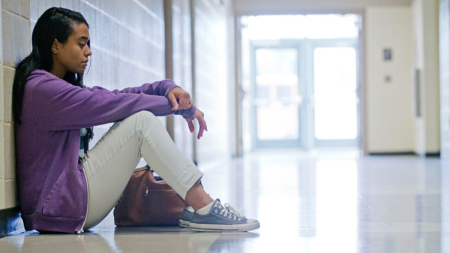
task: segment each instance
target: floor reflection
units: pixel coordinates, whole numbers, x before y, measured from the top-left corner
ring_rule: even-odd
[[[308,153],[297,151],[264,151],[248,155],[243,159],[236,159],[206,172],[202,182],[213,198],[220,197],[223,202],[228,202],[247,217],[256,218],[261,222],[261,228],[249,233],[196,233],[176,227],[130,228],[116,228],[111,214],[95,228],[83,235],[41,235],[30,233],[0,239],[0,252],[200,252],[340,252],[401,253],[408,252],[431,253],[450,253],[450,182],[449,162],[415,157],[360,157],[354,151],[316,151]]]
[[[316,184],[317,194],[316,198],[317,204],[316,215],[317,223],[316,227],[317,231],[317,235],[314,239],[318,252],[328,252],[332,251],[337,247],[348,253],[356,252],[357,234],[357,225],[358,221],[357,212],[357,170],[355,161],[324,160],[326,161],[317,161],[316,166]]]
[[[100,253],[107,252],[192,252],[192,253],[213,251],[214,252],[242,252],[247,246],[243,242],[244,240],[248,242],[259,237],[258,233],[195,233],[188,230],[173,227],[171,228],[126,228],[110,231],[94,232],[90,231],[83,235],[39,235],[36,233],[32,235],[18,235],[2,239],[1,248],[1,252],[34,252],[38,253],[59,252],[75,253],[90,252]]]

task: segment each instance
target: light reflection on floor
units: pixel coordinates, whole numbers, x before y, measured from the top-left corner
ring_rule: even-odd
[[[224,164],[219,168],[211,168],[205,171],[204,185],[211,195],[231,204],[248,217],[259,219],[262,228],[248,233],[194,233],[189,230],[172,227],[146,228],[114,228],[112,215],[94,229],[83,235],[51,235],[23,234],[0,239],[0,252],[200,252],[376,252],[420,252],[427,253],[450,252],[450,190],[448,164],[436,158],[400,157],[358,157],[357,152],[345,150],[339,151],[324,150],[308,152],[282,150],[278,151],[263,151],[247,155],[244,159],[237,159]]]

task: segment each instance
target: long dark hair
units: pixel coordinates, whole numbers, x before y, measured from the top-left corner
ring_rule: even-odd
[[[54,7],[45,11],[37,21],[32,34],[32,50],[31,54],[21,61],[18,65],[16,69],[13,86],[13,102],[12,106],[15,124],[21,124],[20,118],[25,87],[27,79],[33,70],[40,69],[50,71],[53,67],[53,55],[51,49],[55,39],[62,43],[67,42],[68,38],[73,32],[73,23],[84,24],[89,27],[88,23],[80,13],[63,8]],[[83,73],[79,73],[67,72],[63,79],[68,82],[76,86],[83,87]]]

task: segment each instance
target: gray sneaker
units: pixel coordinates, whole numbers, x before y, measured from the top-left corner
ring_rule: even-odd
[[[187,208],[189,207],[185,207],[181,215],[181,217],[179,221],[179,226],[181,227],[188,228],[190,225],[190,221],[194,213]]]
[[[190,221],[190,229],[197,231],[248,231],[256,229],[260,227],[260,223],[256,220],[248,219],[244,216],[240,214],[232,207],[228,204],[222,205],[219,199],[216,199],[213,203],[213,205],[209,213],[205,215],[198,214],[197,212],[194,213]]]

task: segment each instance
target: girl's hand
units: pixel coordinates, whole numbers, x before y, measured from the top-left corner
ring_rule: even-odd
[[[197,137],[197,139],[199,139],[203,136],[203,132],[204,130],[208,131],[207,127],[206,122],[204,119],[204,113],[202,112],[198,109],[197,108],[194,114],[191,118],[187,119],[186,120],[188,124],[189,129],[191,133],[194,132],[194,127],[193,120],[196,119],[197,119],[198,122],[200,127]]]
[[[167,98],[171,101],[173,106],[171,110],[177,110],[188,109],[192,107],[193,103],[189,93],[178,87],[177,87],[173,89],[168,93]]]

